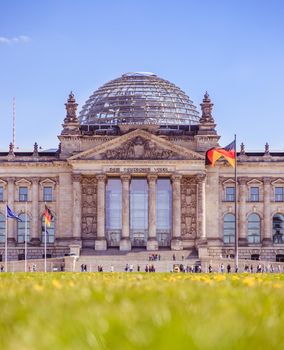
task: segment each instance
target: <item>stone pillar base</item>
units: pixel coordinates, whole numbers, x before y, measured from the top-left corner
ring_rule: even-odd
[[[70,244],[69,246],[70,250],[70,254],[77,256],[80,256],[81,244]]]
[[[171,250],[183,250],[183,241],[182,243],[181,239],[175,238],[171,240]]]
[[[120,251],[130,251],[131,249],[131,242],[129,238],[122,238],[120,241]]]
[[[148,238],[147,245],[147,250],[152,251],[152,250],[154,251],[158,250],[158,243],[156,238],[150,238],[149,240]]]
[[[272,244],[272,239],[270,238],[264,238],[262,241],[262,245],[265,246],[271,246]]]
[[[99,239],[95,240],[95,250],[100,251],[108,250],[107,249],[107,243],[105,239]]]
[[[9,238],[8,236],[7,242],[9,246],[16,246],[16,242],[15,238]]]
[[[249,243],[248,242],[246,238],[239,238],[238,243],[239,246],[245,246]]]
[[[209,258],[209,256],[208,249],[205,247],[199,247],[198,250],[198,255],[199,259],[205,258]]]
[[[41,242],[39,238],[31,238],[30,243],[31,246],[40,246]]]

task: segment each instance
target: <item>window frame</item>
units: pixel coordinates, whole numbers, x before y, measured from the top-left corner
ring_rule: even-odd
[[[27,202],[28,200],[28,194],[29,190],[28,186],[19,186],[19,202]],[[26,191],[27,192],[23,194],[23,193],[20,192],[25,189]]]
[[[0,202],[4,202],[4,186],[2,185],[0,185]]]
[[[27,219],[27,242],[30,242],[30,236],[31,220],[30,215],[22,212],[18,216],[21,220],[22,221],[17,221],[17,243],[25,243],[25,233],[26,217]],[[20,236],[23,239],[19,239]],[[24,219],[25,217],[25,221]]]
[[[52,202],[53,200],[53,186],[49,185],[50,186],[44,185],[43,188],[43,201],[46,202]],[[50,189],[51,191],[50,197],[48,198],[47,198],[49,195],[45,193],[46,188],[47,189]]]
[[[6,229],[6,219],[4,214],[0,213],[0,243],[5,243]]]
[[[235,243],[235,214],[231,213],[226,213],[223,218],[223,243],[227,245]],[[231,227],[225,227],[225,223],[230,223],[231,225]],[[229,231],[234,232],[233,234],[225,234],[226,231]],[[232,217],[232,220],[227,220],[226,222],[226,217],[230,217],[228,216]],[[229,238],[227,242],[224,237],[228,237]]]
[[[247,220],[247,238],[248,244],[260,244],[261,242],[261,217],[256,213],[252,213],[248,215]],[[258,220],[255,220],[251,219],[251,220],[249,219],[254,217],[258,217]],[[253,233],[257,228],[258,230],[258,234]]]
[[[250,188],[249,195],[250,197],[249,198],[250,202],[259,202],[260,200],[260,190],[259,186],[251,186]],[[253,190],[257,190],[257,193],[253,193]]]
[[[275,186],[274,189],[274,201],[277,202],[283,202],[284,200],[284,190],[283,186]],[[277,189],[281,189],[283,191],[281,192],[283,193],[279,194],[276,193]],[[279,200],[277,196],[279,196],[280,199]]]
[[[228,202],[234,202],[235,200],[235,187],[233,186],[226,186],[225,189],[225,201]],[[228,193],[228,190],[232,190],[233,193]]]

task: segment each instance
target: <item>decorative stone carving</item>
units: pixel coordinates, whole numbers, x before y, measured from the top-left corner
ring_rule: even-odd
[[[192,239],[196,238],[197,224],[197,210],[196,212],[197,204],[197,188],[196,179],[193,177],[187,176],[189,177],[183,177],[181,181],[181,233],[182,237],[192,238]]]
[[[162,159],[181,159],[181,156],[171,150],[159,147],[154,143],[148,140],[143,139],[143,138],[139,136],[125,143],[119,147],[114,149],[107,150],[106,152],[102,154],[102,159]]]
[[[93,238],[96,236],[97,226],[97,181],[95,176],[83,176],[81,180],[82,186],[82,236],[85,238]]]
[[[68,103],[65,103],[66,110],[67,112],[65,120],[64,118],[64,123],[77,123],[78,121],[76,113],[78,105],[76,102],[73,92],[70,92],[67,102]]]
[[[35,142],[34,147],[33,153],[33,157],[39,157],[38,146],[37,142]]]
[[[71,92],[68,99],[66,104],[65,105],[67,113],[65,118],[64,120],[63,129],[61,133],[61,135],[79,135],[80,133],[80,123],[77,117],[76,113],[78,104],[77,104],[73,93]]]
[[[81,180],[81,175],[79,174],[72,174],[72,181],[75,182],[80,182]]]
[[[213,123],[214,125],[214,120],[212,116],[212,109],[214,104],[212,103],[208,93],[207,90],[204,96],[203,103],[200,104],[202,112],[202,116],[200,120],[200,123]]]

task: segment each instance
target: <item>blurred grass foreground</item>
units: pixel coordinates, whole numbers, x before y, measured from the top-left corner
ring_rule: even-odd
[[[16,274],[0,273],[0,348],[6,350],[57,349],[109,349],[114,350],[145,349],[284,349],[284,275],[276,274],[222,274],[187,274],[103,273],[20,273]]]

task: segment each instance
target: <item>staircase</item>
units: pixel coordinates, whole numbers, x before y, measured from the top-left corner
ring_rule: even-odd
[[[98,265],[102,266],[104,272],[111,271],[111,267],[112,265],[115,272],[120,272],[125,271],[126,264],[133,265],[133,271],[137,271],[138,266],[140,267],[140,271],[145,271],[146,265],[154,265],[156,272],[168,272],[172,270],[174,264],[193,265],[198,259],[197,252],[190,250],[177,251],[167,250],[153,251],[139,250],[139,249],[128,252],[124,252],[114,249],[110,249],[106,251],[95,251],[92,249],[83,249],[79,258],[72,267],[76,271],[81,271],[81,264],[87,264],[87,271],[91,272],[98,271]],[[149,260],[153,255],[157,255],[156,260]],[[175,260],[173,260],[173,256],[175,256]]]

